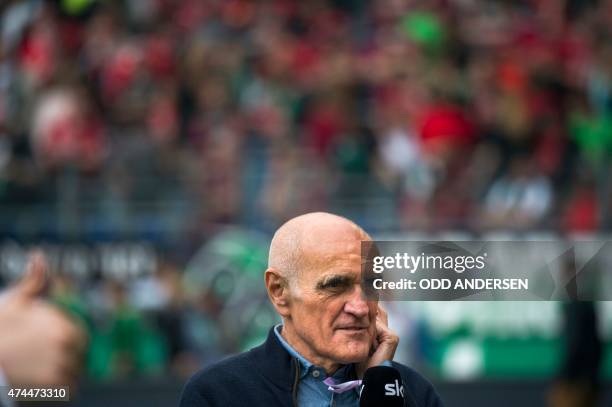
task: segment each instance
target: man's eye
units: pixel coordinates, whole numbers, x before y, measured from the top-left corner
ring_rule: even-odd
[[[347,286],[348,285],[346,280],[345,279],[337,278],[332,278],[320,284],[320,288],[325,289],[331,289],[335,290],[337,289],[341,289]]]

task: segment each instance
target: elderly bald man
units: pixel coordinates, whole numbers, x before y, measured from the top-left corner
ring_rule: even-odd
[[[282,324],[272,328],[265,343],[245,353],[234,356],[206,368],[195,374],[186,385],[181,398],[180,407],[225,406],[296,406],[303,407],[336,406],[359,406],[358,386],[336,386],[329,391],[329,377],[335,383],[353,383],[367,368],[381,364],[391,364],[399,370],[406,390],[406,406],[442,407],[439,397],[429,382],[413,370],[392,360],[399,341],[398,337],[387,325],[387,316],[377,302],[366,298],[361,285],[361,242],[371,240],[368,234],[348,219],[328,213],[310,213],[291,219],[278,229],[271,242],[268,267],[265,273],[265,282],[269,298],[282,320]]]

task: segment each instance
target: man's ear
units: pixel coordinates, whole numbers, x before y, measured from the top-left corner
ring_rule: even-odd
[[[279,271],[273,268],[268,268],[265,273],[265,283],[269,298],[278,313],[283,317],[290,317],[290,312],[289,308],[290,302],[289,282]]]

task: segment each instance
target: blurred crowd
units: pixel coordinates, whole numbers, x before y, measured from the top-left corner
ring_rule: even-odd
[[[141,237],[166,233],[194,249],[220,225],[237,224],[269,232],[294,214],[325,209],[348,216],[369,231],[510,230],[550,230],[561,233],[610,231],[612,221],[612,0],[434,0],[366,0],[257,1],[235,0],[9,0],[0,2],[0,237],[72,238],[92,229],[94,237],[121,238],[129,224]],[[82,318],[91,328],[90,373],[97,377],[114,377],[141,371],[154,372],[175,364],[178,373],[188,371],[209,357],[238,349],[229,336],[215,336],[220,300],[207,292],[185,309],[178,267],[168,263],[135,289],[108,279],[90,287],[85,301],[82,290],[68,277],[58,279],[55,297]],[[96,322],[96,312],[105,315],[102,330]]]
[[[184,232],[207,233],[214,224],[237,223],[269,230],[295,213],[325,208],[344,213],[367,227],[400,230],[430,230],[550,229],[563,232],[590,232],[610,229],[612,126],[610,89],[612,77],[612,2],[603,0],[496,1],[492,0],[265,1],[15,0],[2,2],[0,49],[0,202],[5,230],[17,221],[14,208],[44,207],[41,223],[67,211],[73,224],[114,231],[144,212],[151,214],[143,220],[144,228],[169,217]]]
[[[267,262],[267,247],[263,241],[256,241],[246,233],[236,231],[218,236],[202,248],[189,262],[181,261],[172,253],[158,252],[150,266],[132,275],[120,272],[110,275],[101,270],[99,266],[85,267],[86,272],[79,275],[71,266],[75,266],[74,254],[49,251],[53,273],[48,292],[51,301],[72,316],[88,335],[88,349],[85,364],[86,377],[93,381],[145,377],[173,376],[184,379],[203,365],[216,361],[227,355],[248,349],[264,339],[270,326],[279,320],[269,303],[261,278]]]
[[[154,274],[145,278],[127,280],[123,279],[103,279],[81,280],[64,273],[55,276],[50,294],[53,301],[75,319],[87,334],[88,344],[84,373],[87,378],[98,381],[142,377],[171,376],[185,378],[202,365],[218,360],[223,356],[241,350],[235,341],[230,340],[222,344],[223,323],[218,318],[212,294],[204,290],[200,296],[188,302],[181,281],[181,274],[175,265],[165,262]]]

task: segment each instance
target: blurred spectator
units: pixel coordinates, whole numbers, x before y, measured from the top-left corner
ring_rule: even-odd
[[[164,373],[168,355],[166,345],[162,336],[146,317],[128,302],[126,290],[122,283],[114,281],[108,281],[105,285],[105,297],[110,301],[107,315],[103,324],[93,335],[89,358],[89,364],[90,374],[99,378],[118,378],[132,377],[136,375],[154,375]]]
[[[54,168],[64,165],[72,165],[84,171],[94,171],[99,167],[104,157],[105,143],[104,130],[100,121],[91,110],[90,100],[82,89],[69,89],[64,88],[49,92],[40,96],[34,114],[31,135],[31,143],[36,153],[38,159],[45,167]]]
[[[585,294],[585,285],[588,290],[596,290],[601,281],[590,282],[592,284],[582,284],[578,292],[578,281],[580,277],[577,271],[573,252],[564,262],[562,272],[567,285],[569,301],[563,304],[564,326],[563,325],[564,351],[559,374],[549,393],[549,406],[554,407],[582,407],[597,406],[600,392],[600,370],[602,363],[603,343],[599,330],[598,313],[594,303],[590,301],[580,301],[581,296]]]
[[[74,387],[78,381],[82,367],[82,355],[86,347],[87,338],[78,323],[45,300],[41,298],[50,283],[50,279],[47,261],[41,251],[30,254],[24,275],[16,285],[7,290],[2,291],[1,300],[0,325],[4,334],[0,341],[0,372],[3,386],[42,385],[61,385]],[[3,393],[0,402],[4,405],[14,405]]]
[[[599,204],[597,199],[595,183],[592,175],[587,171],[583,171],[577,175],[578,180],[574,184],[571,193],[571,197],[568,201],[562,213],[562,230],[570,233],[574,232],[583,233],[594,232],[600,229],[600,213]]]
[[[550,182],[546,177],[538,173],[534,163],[526,157],[519,156],[512,160],[507,173],[494,183],[487,194],[484,209],[483,221],[486,228],[511,229],[517,228],[521,229],[542,226],[551,207],[553,197]]]

